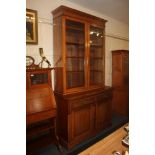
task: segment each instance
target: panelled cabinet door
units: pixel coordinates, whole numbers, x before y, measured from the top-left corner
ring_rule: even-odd
[[[107,98],[103,96],[105,95],[103,93],[102,95],[98,95],[97,97],[96,110],[96,119],[95,128],[98,129],[102,129],[106,126],[110,124],[108,123],[111,123],[111,100],[108,96]]]
[[[114,112],[118,113],[119,114],[124,115],[124,116],[129,114],[129,93],[127,89],[124,89],[120,90],[122,89],[118,90],[116,88],[113,92],[113,107],[112,107]]]
[[[113,69],[112,74],[113,78],[112,79],[113,86],[122,86],[123,84],[123,75],[122,77],[123,66],[122,65],[123,59],[121,54],[116,54],[114,55],[113,53],[112,58],[112,71]]]
[[[93,125],[94,115],[94,108],[93,104],[94,102],[93,98],[84,98],[86,99],[81,99],[73,102],[71,117],[72,120],[70,121],[71,125],[71,129],[70,127],[72,137],[69,138],[73,140],[76,141],[81,141],[85,139],[90,136],[93,129],[94,123]]]
[[[123,83],[126,87],[127,86],[129,85],[129,54],[128,53],[124,53],[123,60]]]
[[[78,87],[84,87],[85,85],[85,46],[85,23],[80,22],[75,20],[69,19],[68,18],[65,20],[65,24],[66,42],[65,41],[66,48],[66,52],[65,56],[66,62],[66,89],[70,89]]]
[[[128,86],[129,84],[129,55],[126,50],[124,53],[122,50],[122,52],[118,50],[118,51],[115,52],[115,50],[112,56],[112,77],[113,75],[112,82],[113,86]]]

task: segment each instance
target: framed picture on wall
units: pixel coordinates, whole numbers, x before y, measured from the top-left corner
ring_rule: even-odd
[[[38,44],[38,21],[37,12],[36,10],[26,9],[26,44]]]

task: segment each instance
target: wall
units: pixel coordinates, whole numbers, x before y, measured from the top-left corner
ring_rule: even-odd
[[[26,55],[29,55],[34,57],[35,58],[35,62],[36,64],[40,62],[39,50],[37,48],[42,47],[46,56],[53,66],[53,35],[52,16],[51,11],[58,7],[58,6],[63,5],[85,12],[105,19],[109,21],[106,24],[106,39],[105,37],[106,43],[106,51],[105,55],[106,61],[106,66],[105,75],[106,73],[105,80],[105,84],[110,86],[111,85],[112,73],[111,51],[113,50],[120,49],[128,49],[129,44],[128,39],[128,29],[129,29],[128,25],[126,25],[118,21],[107,16],[88,9],[78,5],[70,2],[66,0],[26,0],[26,7],[30,9],[33,9],[38,11],[38,45],[27,45],[26,48]]]

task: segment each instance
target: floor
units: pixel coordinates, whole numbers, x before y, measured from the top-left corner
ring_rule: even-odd
[[[122,117],[117,115],[113,115],[112,120],[112,126],[104,130],[99,134],[98,135],[83,142],[78,145],[72,150],[70,152],[68,151],[64,148],[63,147],[64,152],[62,153],[61,154],[62,155],[75,155],[79,153],[95,143],[102,139],[120,127],[129,121],[127,117]],[[37,151],[34,155],[60,155],[60,153],[57,149],[55,145],[52,144],[43,149]]]

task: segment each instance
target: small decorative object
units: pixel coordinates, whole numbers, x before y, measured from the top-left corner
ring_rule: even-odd
[[[126,150],[124,155],[129,155],[128,150],[127,152]]]
[[[39,65],[42,69],[43,62],[46,62],[48,65],[49,68],[51,65],[47,58],[44,56],[43,52],[43,48],[39,48],[39,53],[42,59],[40,63],[39,64]]]
[[[118,151],[114,151],[113,154],[114,155],[123,155]]]
[[[30,66],[34,65],[34,58],[30,56],[26,56],[26,67],[30,67]]]
[[[37,44],[38,42],[38,25],[37,12],[36,10],[26,9],[26,44]]]
[[[34,69],[39,68],[39,65],[35,65],[34,62],[35,62],[34,58],[30,56],[26,56],[26,69]]]
[[[114,151],[113,154],[114,155],[129,155],[128,151],[126,151],[122,153],[118,151]]]
[[[123,128],[128,132],[129,132],[129,125],[128,125]]]
[[[127,146],[129,146],[129,135],[128,134],[123,138],[122,143],[125,144]]]
[[[122,139],[122,143],[126,145],[127,146],[129,146],[129,125],[125,126],[124,128],[127,133],[127,135]]]

